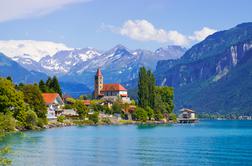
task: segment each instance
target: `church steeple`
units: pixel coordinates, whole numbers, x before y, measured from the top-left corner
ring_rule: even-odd
[[[100,93],[103,87],[103,76],[101,72],[101,70],[102,69],[98,68],[95,76],[95,85],[94,90],[95,88],[94,97],[95,98],[97,98],[102,94]]]

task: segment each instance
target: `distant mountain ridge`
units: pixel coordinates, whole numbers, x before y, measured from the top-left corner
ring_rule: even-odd
[[[30,71],[36,71],[45,73],[48,75],[55,75],[59,76],[61,81],[66,82],[84,83],[92,89],[93,87],[93,76],[97,68],[101,67],[105,76],[106,82],[125,82],[125,80],[134,80],[137,76],[138,70],[140,66],[145,66],[151,70],[155,70],[156,64],[158,60],[173,59],[177,59],[183,55],[186,49],[179,46],[168,46],[164,48],[160,48],[154,51],[147,50],[141,49],[131,50],[120,44],[107,51],[101,51],[94,48],[75,49],[71,49],[67,47],[60,44],[55,44],[49,43],[49,49],[45,48],[47,53],[53,50],[55,53],[52,55],[43,55],[39,53],[43,52],[41,47],[38,51],[35,48],[35,53],[31,55],[29,55],[33,49],[28,49],[31,44],[29,41],[26,47],[26,41],[23,45],[19,42],[14,44],[14,53],[12,53],[12,49],[8,44],[7,46],[3,45],[4,51],[12,54],[8,56],[17,62],[21,65],[21,66]],[[58,48],[58,47],[62,47],[68,50],[59,50],[55,52]],[[13,56],[18,54],[19,48],[21,56]],[[40,54],[37,56],[33,56],[36,54]],[[0,52],[1,50],[1,44],[0,46]],[[37,43],[35,42],[37,48]],[[38,61],[39,56],[40,58]]]
[[[252,75],[250,71],[252,71],[250,58],[252,57],[251,51],[252,47],[252,23],[245,23],[224,31],[218,32],[208,37],[203,41],[195,45],[190,49],[178,60],[167,60],[158,62],[155,74],[156,76],[158,85],[167,85],[175,87],[175,100],[177,109],[183,107],[190,107],[195,109],[200,112],[223,113],[233,113],[237,112],[249,114],[252,114],[251,106],[247,105],[252,102],[252,95],[246,95],[246,93],[252,94],[252,83],[251,79]],[[241,84],[244,80],[247,84]]]
[[[34,71],[29,71],[24,68],[16,62],[5,56],[4,54],[0,53],[0,76],[2,77],[6,77],[11,76],[14,82],[19,83],[32,83],[37,82],[41,79],[45,80],[47,77],[47,75],[46,74]]]

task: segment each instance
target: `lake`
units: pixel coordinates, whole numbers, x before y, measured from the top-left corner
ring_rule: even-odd
[[[71,127],[48,129],[41,131],[26,132],[23,134],[15,134],[7,137],[1,144],[9,145],[12,149],[13,153],[9,156],[12,160],[14,165],[23,165],[28,166],[39,165],[47,166],[100,165],[191,165],[229,165],[252,165],[252,121],[200,121],[199,123],[193,124],[151,125],[94,126],[76,127]]]

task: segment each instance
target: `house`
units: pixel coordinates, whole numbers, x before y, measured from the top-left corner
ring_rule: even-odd
[[[61,114],[63,110],[62,109],[63,105],[64,107],[64,103],[62,99],[58,93],[42,93],[43,98],[45,103],[46,103],[48,113],[47,111],[47,118],[50,119],[56,119],[57,116]]]
[[[123,102],[127,102],[130,103],[130,99],[128,96],[127,89],[122,86],[122,85],[118,83],[106,84],[103,83],[103,76],[100,68],[98,68],[95,77],[95,85],[94,90],[95,88],[94,94],[94,98],[99,99],[107,99],[111,100],[111,98],[118,99],[116,98],[120,98]]]
[[[190,109],[184,108],[180,110],[181,113],[179,115],[178,119],[177,119],[179,123],[193,123],[197,121],[197,120],[196,116],[195,111],[194,111]]]

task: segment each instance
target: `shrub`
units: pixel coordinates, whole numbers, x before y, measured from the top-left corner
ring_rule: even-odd
[[[169,116],[169,120],[172,120],[174,122],[178,121],[177,120],[176,114],[172,113],[170,113]]]
[[[76,101],[75,102],[75,103],[73,107],[75,108],[80,118],[85,118],[85,117],[87,114],[89,110],[87,106],[85,105],[84,105],[83,101],[79,100],[78,100]]]
[[[148,118],[147,113],[143,108],[139,107],[137,107],[135,111],[132,115],[132,118],[135,120],[145,122],[147,121],[147,116]]]
[[[163,117],[163,116],[161,112],[160,111],[156,111],[158,112],[155,112],[154,117],[154,119],[158,121],[164,118]]]
[[[99,113],[98,112],[94,112],[94,113],[89,115],[89,120],[90,120],[96,124],[98,123],[99,119],[98,115],[99,117]]]
[[[63,123],[65,119],[65,116],[61,115],[57,117],[57,121],[61,123]]]
[[[34,129],[37,123],[38,118],[37,117],[36,113],[33,111],[30,110],[26,112],[25,123],[25,127],[28,129]]]
[[[146,109],[147,115],[150,121],[154,116],[154,112],[152,108],[148,106]]]
[[[122,108],[119,102],[115,102],[114,104],[113,102],[112,109],[113,114],[117,114],[116,113],[120,114],[122,110]]]
[[[16,126],[15,119],[13,118],[11,113],[9,112],[5,113],[7,114],[0,113],[0,135],[1,133],[4,134],[6,132],[14,131]]]
[[[45,124],[44,119],[40,118],[38,118],[37,122],[37,126],[41,128],[43,128]]]
[[[103,118],[101,121],[102,123],[107,124],[111,124],[112,123],[110,119],[108,118]]]

